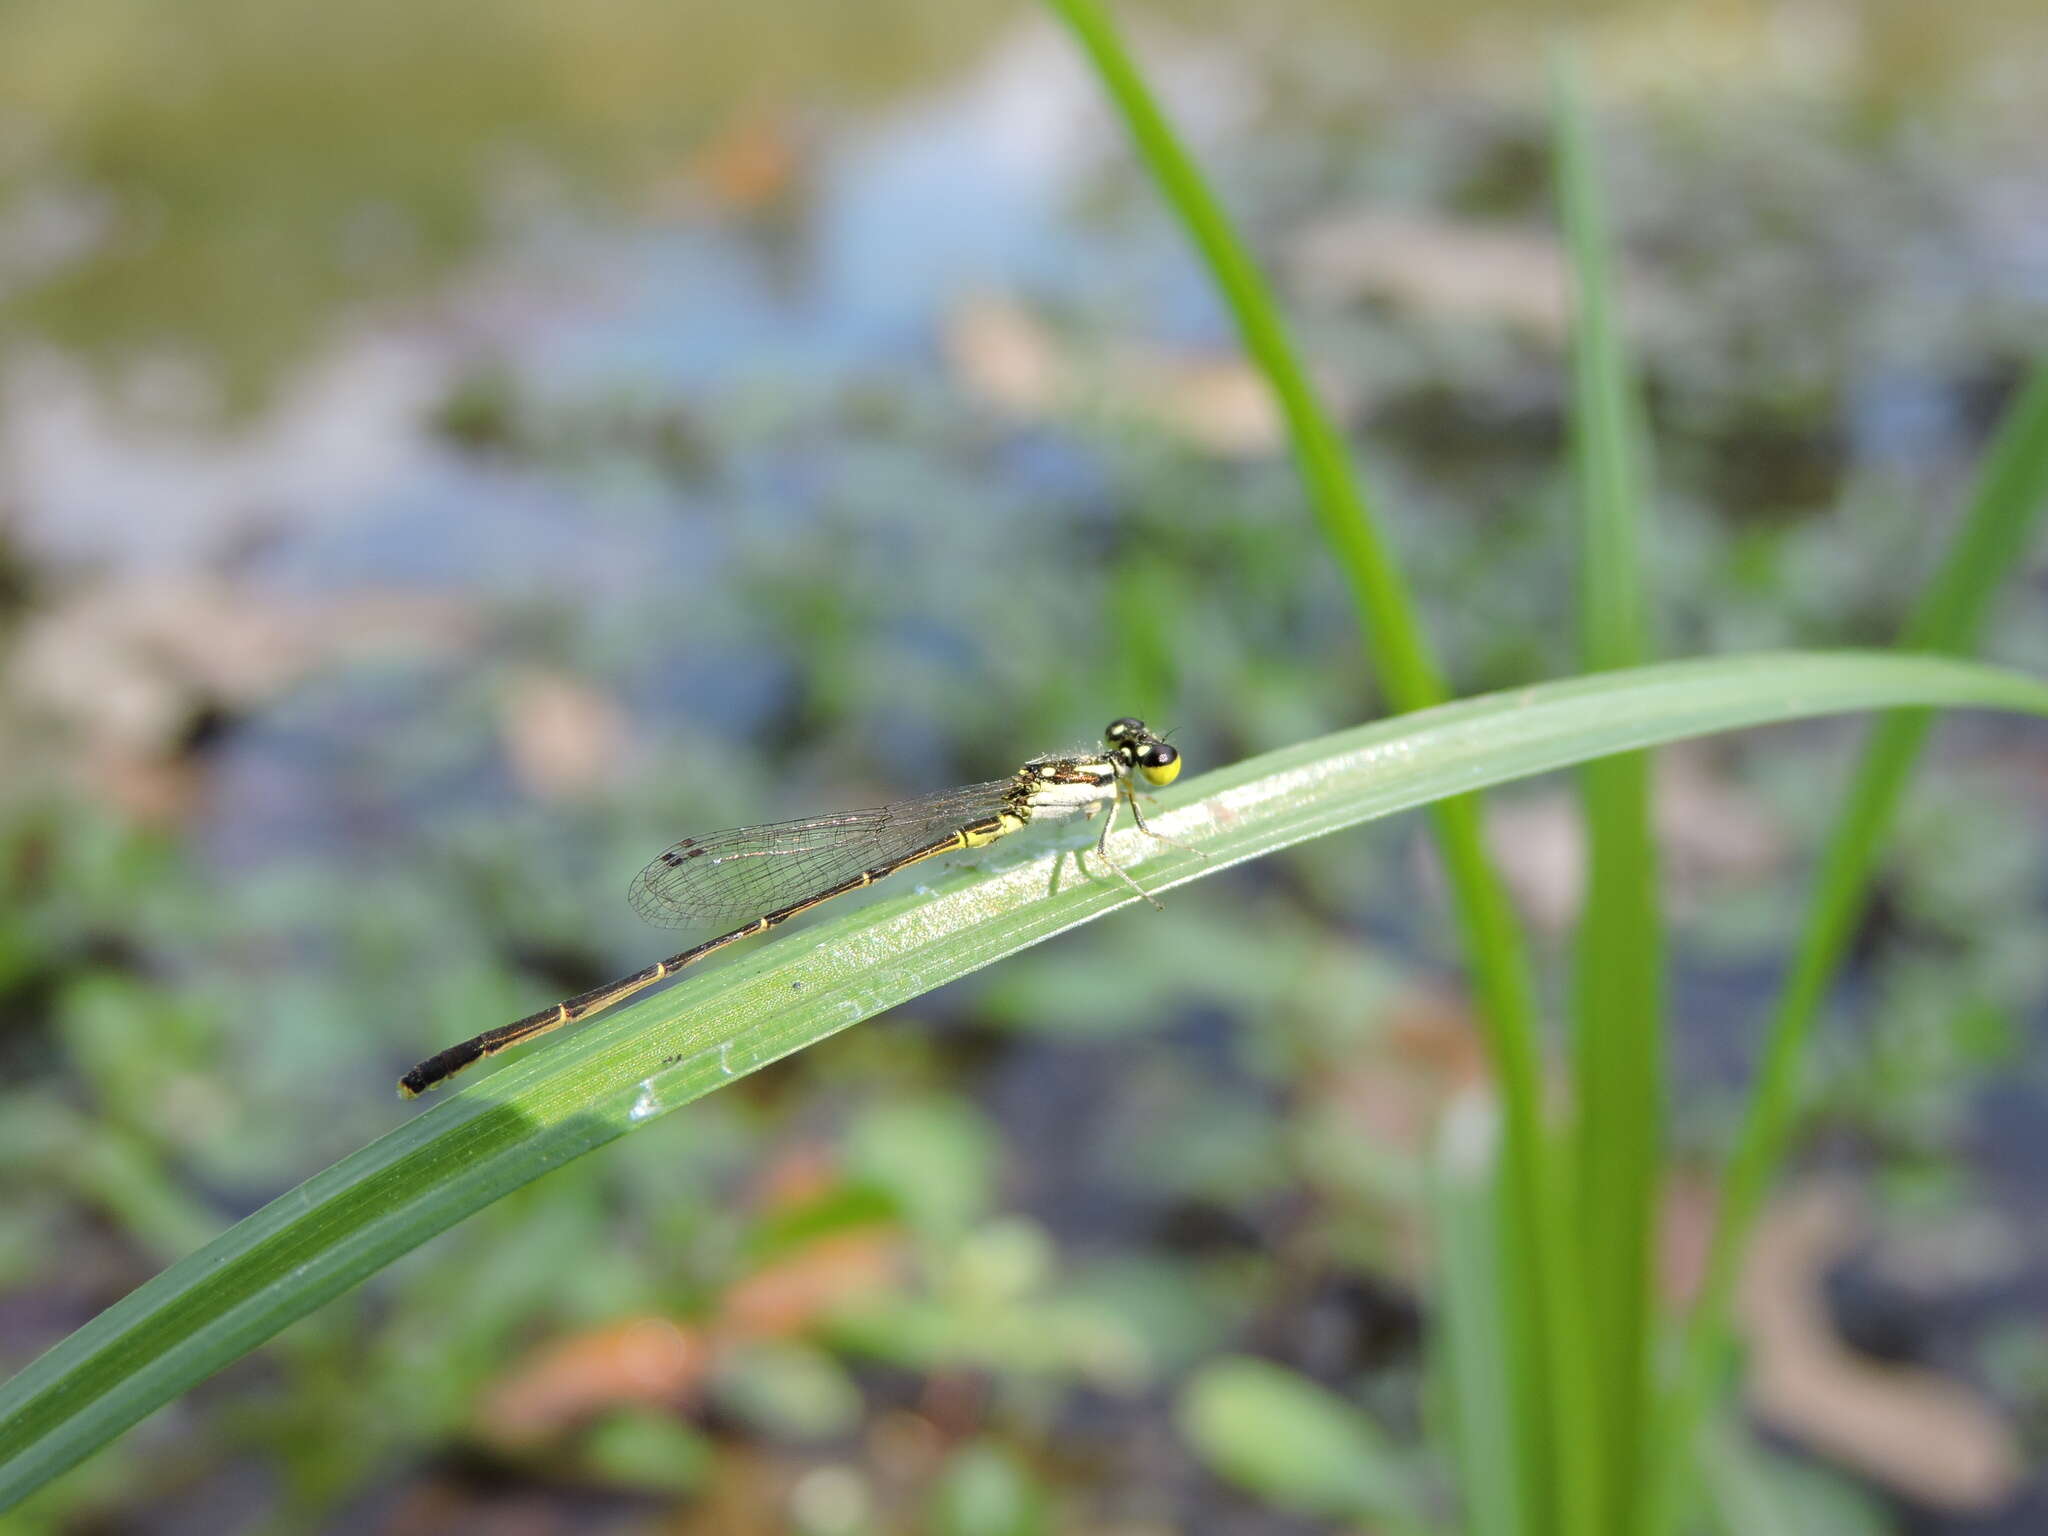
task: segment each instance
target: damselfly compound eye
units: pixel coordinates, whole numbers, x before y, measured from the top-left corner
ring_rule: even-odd
[[[1137,761],[1139,769],[1147,781],[1155,785],[1168,785],[1177,778],[1181,768],[1180,755],[1175,748],[1162,742],[1154,742],[1139,750]]]

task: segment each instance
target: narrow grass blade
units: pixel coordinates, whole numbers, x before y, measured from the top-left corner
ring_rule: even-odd
[[[1877,855],[1932,722],[1925,710],[1887,714],[1872,731],[1821,859],[1805,926],[1768,1033],[1762,1064],[1723,1188],[1705,1283],[1686,1339],[1681,1374],[1660,1428],[1652,1532],[1669,1532],[1677,1519],[1686,1452],[1727,1353],[1730,1303],[1741,1253],[1758,1208],[1781,1165],[1799,1101],[1800,1079],[1821,1005],[1863,909]],[[1912,614],[1901,643],[1909,651],[1970,651],[2003,577],[2019,569],[2048,497],[2048,360],[2043,360],[2009,411],[1948,557]]]
[[[1169,124],[1103,7],[1094,0],[1048,0],[1077,37],[1122,116],[1142,159],[1214,276],[1248,350],[1279,399],[1311,506],[1349,584],[1381,684],[1398,712],[1440,704],[1446,692],[1415,610],[1344,439],[1321,406],[1279,309],[1223,208]],[[1518,1383],[1523,1430],[1538,1440],[1555,1428],[1570,1456],[1594,1447],[1591,1437],[1572,1434],[1591,1389],[1575,1308],[1569,1235],[1542,1193],[1549,1185],[1541,1097],[1542,1066],[1534,989],[1523,938],[1502,884],[1486,856],[1478,803],[1461,797],[1439,801],[1432,815],[1506,1110],[1512,1192],[1506,1216],[1512,1241],[1534,1264],[1529,1281],[1505,1295],[1515,1330],[1551,1350],[1544,1370]],[[1567,1486],[1590,1498],[1590,1475],[1567,1475]],[[1540,1476],[1549,1458],[1532,1454],[1523,1464]]]
[[[1573,1198],[1576,1210],[1586,1313],[1599,1321],[1590,1338],[1601,1458],[1599,1528],[1633,1531],[1649,1399],[1650,1248],[1661,1154],[1661,931],[1651,819],[1650,758],[1626,753],[1587,764],[1580,775],[1588,838],[1588,873],[1575,967]],[[1571,250],[1574,295],[1572,444],[1581,531],[1580,615],[1583,665],[1592,672],[1640,665],[1649,655],[1644,596],[1643,524],[1648,511],[1640,448],[1644,435],[1623,344],[1588,112],[1571,55],[1561,51],[1552,62],[1553,112],[1560,218]]]
[[[938,895],[910,891],[751,950],[691,981],[573,1031],[483,1079],[289,1192],[88,1323],[0,1388],[0,1508],[8,1507],[148,1413],[414,1247],[504,1194],[745,1074],[933,988],[1139,899],[1119,883],[1090,875],[1075,844],[941,880]],[[1280,849],[1453,794],[1685,737],[1841,711],[1904,706],[1998,708],[2048,716],[2048,686],[2011,672],[1935,657],[1782,653],[1681,663],[1570,680],[1460,702],[1338,733],[1206,774],[1164,795],[1152,821],[1162,834],[1197,844],[1209,859],[1123,831],[1111,850],[1122,864],[1160,891]],[[443,1021],[443,1035],[484,1021]]]
[[[1517,1342],[1508,1335],[1498,1297],[1515,1283],[1502,1243],[1498,1115],[1489,1097],[1472,1093],[1452,1105],[1444,1118],[1431,1168],[1430,1204],[1437,1259],[1437,1321],[1430,1334],[1436,1374],[1448,1413],[1447,1435],[1458,1469],[1462,1525],[1468,1536],[1530,1536],[1522,1492],[1527,1477],[1517,1463],[1523,1448],[1512,1414],[1514,1380],[1534,1367],[1516,1356]]]

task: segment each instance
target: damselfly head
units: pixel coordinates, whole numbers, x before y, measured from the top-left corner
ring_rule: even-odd
[[[1161,786],[1172,783],[1180,772],[1180,756],[1177,750],[1154,733],[1140,720],[1133,717],[1122,717],[1110,723],[1104,733],[1105,743],[1127,768],[1136,770],[1152,785]]]

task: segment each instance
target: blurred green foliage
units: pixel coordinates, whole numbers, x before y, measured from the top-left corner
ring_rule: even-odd
[[[1344,1399],[1266,1361],[1238,1356],[1205,1364],[1185,1386],[1178,1418],[1182,1432],[1218,1474],[1278,1507],[1304,1513],[1383,1523],[1392,1531],[1414,1526],[1416,1507],[1397,1454],[1374,1423]]]
[[[1174,434],[1103,413],[1006,424],[922,367],[691,391],[631,374],[565,384],[494,355],[452,375],[421,430],[494,495],[559,498],[578,542],[660,576],[701,560],[706,582],[500,588],[468,568],[489,641],[458,657],[331,658],[245,710],[186,762],[208,789],[172,826],[117,813],[62,733],[11,712],[0,806],[0,1364],[12,1368],[235,1217],[390,1124],[387,1078],[459,1020],[503,1017],[643,960],[650,942],[620,911],[621,875],[679,832],[995,772],[1129,708],[1180,725],[1191,760],[1213,761],[1350,720],[1370,693],[1343,597],[1280,462],[1224,463]],[[1440,1473],[1413,1451],[1415,1317],[1401,1302],[1425,1155],[1395,1139],[1370,1088],[1401,1065],[1452,955],[1413,837],[1389,827],[1080,935],[830,1044],[504,1200],[73,1473],[25,1514],[48,1530],[121,1522],[164,1500],[226,1510],[242,1477],[266,1487],[275,1524],[316,1529],[373,1487],[596,1485],[660,1502],[707,1495],[760,1443],[835,1477],[894,1411],[934,1425],[896,1517],[962,1536],[1088,1528],[1128,1485],[1180,1490],[1133,1515],[1195,1526],[1227,1482],[1246,1507],[1352,1517],[1429,1510]],[[6,245],[4,333],[100,359],[192,353],[244,409],[324,338],[476,270],[551,215],[659,225],[695,154],[758,106],[849,118],[973,65],[1006,13],[924,3],[844,14],[814,7],[320,7],[202,0],[182,7],[20,5],[0,16],[0,215],[52,242]],[[1672,652],[1887,640],[1942,535],[1940,518],[2028,334],[2018,291],[1989,278],[1972,165],[2003,165],[2001,112],[1780,92],[1635,109],[1607,145],[1625,239],[1675,297],[1642,337],[1666,492],[1656,587]],[[2041,1090],[2038,749],[1962,732],[1916,793],[1815,1092],[1834,1140],[1951,1204],[1991,1201],[1958,1151],[1987,1075]],[[1479,319],[1369,298],[1304,306],[1320,362],[1371,385],[1363,428],[1460,692],[1571,669],[1555,353]],[[1514,93],[1437,109],[1313,46],[1259,57],[1267,89],[1215,157],[1231,199],[1271,232],[1358,200],[1528,218],[1540,207],[1540,113]],[[1718,748],[1713,770],[1761,806],[1775,842],[1763,872],[1707,872],[1677,906],[1678,1000],[1682,1143],[1720,1136],[1843,749],[1818,730]],[[616,1402],[526,1451],[495,1446],[485,1406],[537,1350],[644,1313],[703,1327],[765,1267],[877,1229],[902,1245],[893,1283],[723,1359],[698,1400]],[[635,725],[617,773],[553,798],[515,780],[503,741],[522,677],[539,666],[623,701]],[[1978,38],[2022,58],[2026,39],[1969,9],[1932,47],[1869,34],[1920,72]],[[0,522],[10,608],[37,618],[83,577],[25,560]],[[1797,1482],[1792,1508],[1846,1508],[1848,1494],[1737,1446],[1730,1484]],[[1989,649],[2048,671],[2040,604],[2011,604]],[[2048,1371],[1986,1345],[2007,1400],[2048,1421]],[[1148,237],[1113,174],[1074,221]],[[808,1492],[815,1519],[896,1494],[827,1480]],[[1100,638],[1085,665],[1045,665],[1046,635]],[[1091,291],[1080,325],[1112,336],[1132,318]],[[280,800],[259,850],[228,834]]]

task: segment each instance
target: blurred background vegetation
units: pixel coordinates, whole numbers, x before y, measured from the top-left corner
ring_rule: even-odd
[[[177,1255],[396,1121],[390,1079],[423,1052],[664,953],[623,907],[624,879],[680,833],[991,776],[1131,711],[1168,726],[1198,768],[1371,716],[1379,703],[1263,389],[1068,41],[1016,4],[495,6],[92,2],[0,8],[0,1369],[14,1370]],[[142,1426],[13,1516],[23,1530],[1279,1531],[1334,1529],[1375,1506],[1375,1475],[1443,1486],[1424,1356],[1432,1252],[1420,1205],[1438,1110],[1485,1074],[1418,828],[1396,822],[1188,889],[857,1029],[507,1198]],[[2000,407],[2048,330],[2048,15],[2021,3],[1644,4],[1580,18],[1659,463],[1658,630],[1667,654],[1890,640]],[[1832,1022],[1796,1185],[1766,1221],[1745,1309],[1752,1341],[1781,1361],[1730,1464],[1807,1502],[1810,1530],[2020,1531],[2048,1521],[2048,1234],[2043,1228],[2048,768],[2037,730],[1972,720],[1943,727]],[[1574,667],[1562,417],[1568,375],[1540,69],[1521,7],[1131,5],[1147,64],[1271,270],[1385,500],[1458,692],[1514,685]],[[1718,1157],[1854,731],[1814,726],[1661,753],[1658,815],[1674,917],[1672,1070],[1681,1153]],[[1559,985],[1579,866],[1570,791],[1542,783],[1495,799],[1497,847]],[[2047,566],[2015,580],[1986,652],[2048,674]],[[1706,1213],[1682,1178],[1668,1198],[1667,1286],[1684,1294]],[[1882,1429],[1842,1434],[1851,1400]]]

